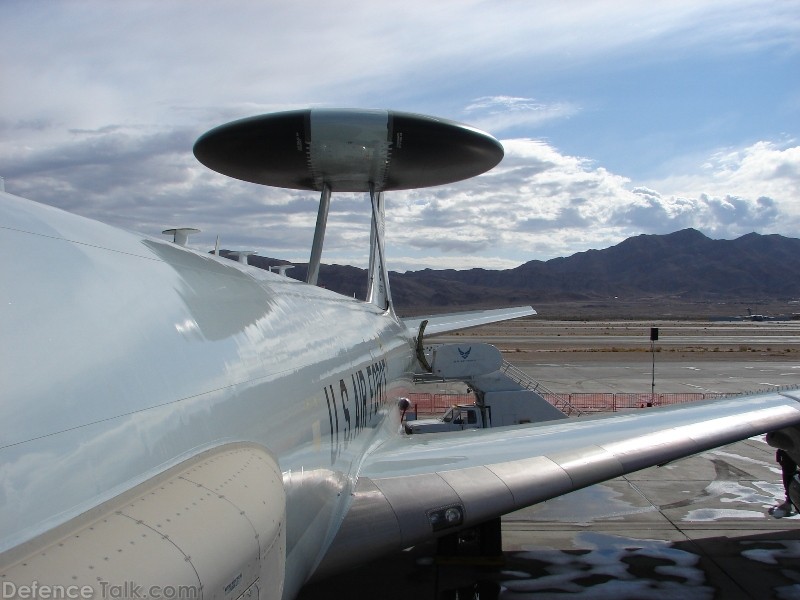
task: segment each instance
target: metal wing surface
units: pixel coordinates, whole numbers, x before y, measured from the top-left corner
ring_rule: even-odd
[[[385,551],[409,547],[445,531],[431,522],[444,510],[455,506],[463,515],[463,520],[451,529],[475,525],[527,506],[634,471],[661,464],[762,433],[800,424],[800,391],[760,394],[674,407],[643,409],[620,415],[562,420],[558,422],[452,433],[398,436],[375,450],[363,464],[352,506],[323,564],[322,572]]]
[[[432,335],[523,317],[538,314],[529,306],[511,308],[469,311],[418,317],[401,318],[409,330],[417,331],[423,321],[428,321],[425,330],[425,335]]]

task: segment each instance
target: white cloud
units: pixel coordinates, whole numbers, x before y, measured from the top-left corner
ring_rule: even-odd
[[[648,186],[659,189],[662,195],[652,203],[669,217],[717,236],[729,238],[753,231],[757,231],[796,236],[800,219],[800,146],[780,145],[766,141],[761,141],[739,149],[726,149],[714,153],[693,173],[676,175],[657,181],[648,182]]]
[[[769,196],[800,200],[800,146],[781,148],[773,143],[762,141],[745,148],[720,152],[714,155],[706,166],[712,173],[712,179],[716,188],[732,187],[738,190],[741,194],[749,196]],[[800,214],[800,206],[793,204],[790,208],[796,209]]]
[[[714,236],[728,238],[754,231],[795,234],[799,220],[800,147],[781,147],[765,142],[713,154],[696,173],[639,185],[584,158],[564,154],[542,140],[512,139],[503,141],[507,156],[496,169],[477,178],[447,186],[387,194],[387,231],[392,269],[421,268],[435,265],[466,268],[479,264],[508,267],[534,258],[548,258],[611,245],[638,233],[665,233],[692,226]],[[7,189],[111,223],[152,234],[172,226],[195,226],[205,233],[192,239],[195,246],[210,246],[218,233],[225,248],[258,250],[262,255],[306,261],[316,215],[316,193],[266,188],[226,178],[204,169],[184,149],[194,138],[184,129],[156,132],[146,129],[108,127],[104,130],[73,133],[74,143],[31,149],[21,156],[0,156],[22,176],[7,181]],[[326,261],[365,265],[369,235],[369,212],[366,198],[356,193],[333,196],[324,257]]]
[[[791,3],[748,0],[717,2],[674,1],[657,7],[636,1],[586,2],[571,7],[542,1],[498,5],[479,1],[447,0],[435,3],[409,0],[397,11],[375,2],[231,3],[148,2],[4,3],[0,8],[4,31],[0,44],[4,57],[4,80],[14,82],[1,93],[5,112],[25,119],[45,117],[68,127],[96,127],[125,118],[145,122],[196,118],[198,107],[230,108],[248,103],[274,107],[321,102],[407,100],[410,90],[426,87],[444,92],[453,84],[494,78],[494,73],[509,70],[522,80],[579,62],[595,62],[608,55],[629,60],[662,60],[664,53],[692,53],[699,46],[723,53],[778,43],[797,48],[800,20]],[[575,109],[568,102],[550,107],[558,114]]]
[[[0,170],[8,190],[128,228],[154,234],[166,226],[195,226],[204,230],[192,243],[210,247],[219,232],[224,247],[256,249],[262,254],[304,260],[311,242],[317,199],[315,194],[262,188],[212,174],[193,159],[190,146],[201,132],[236,117],[313,104],[383,106],[455,117],[506,137],[506,158],[493,172],[461,184],[389,195],[387,232],[392,251],[404,265],[472,266],[477,262],[505,265],[605,246],[642,232],[665,233],[688,225],[725,237],[754,229],[795,235],[800,214],[798,180],[800,147],[766,141],[717,152],[698,167],[659,181],[633,181],[623,168],[617,174],[587,158],[560,152],[550,143],[525,137],[580,117],[587,123],[587,109],[572,97],[547,100],[546,78],[582,63],[580,74],[614,78],[614,64],[637,62],[654,64],[699,51],[738,54],[777,44],[790,55],[798,49],[800,17],[792,3],[745,0],[700,3],[683,0],[657,6],[635,1],[581,3],[570,6],[541,1],[503,4],[456,0],[434,3],[410,0],[398,11],[374,2],[254,3],[201,4],[184,2],[82,3],[8,2],[1,4],[3,71],[0,98]],[[350,196],[333,201],[324,259],[366,263],[369,220],[361,198]]]
[[[471,124],[486,130],[498,133],[512,128],[527,127],[536,127],[552,121],[556,121],[568,118],[578,113],[580,109],[576,104],[568,102],[545,104],[529,98],[502,96],[493,96],[476,99],[464,109]]]
[[[446,257],[453,252],[467,269],[483,254],[504,259],[515,255],[520,262],[535,258],[551,258],[591,248],[602,248],[639,233],[666,233],[690,226],[716,237],[731,238],[752,231],[796,235],[798,203],[797,188],[800,177],[800,147],[779,150],[764,142],[714,158],[719,167],[693,179],[693,186],[678,195],[663,192],[653,181],[646,186],[632,186],[628,178],[614,174],[584,158],[564,155],[544,142],[529,139],[503,140],[507,156],[496,170],[471,181],[432,190],[418,190],[393,200],[388,218],[390,235],[396,244],[435,249]],[[464,252],[476,258],[464,261]]]

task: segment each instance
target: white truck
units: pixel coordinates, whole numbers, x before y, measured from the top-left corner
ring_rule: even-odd
[[[405,423],[405,431],[409,434],[455,431],[532,423],[564,417],[562,413],[545,401],[537,401],[532,398],[533,393],[526,390],[485,392],[482,404],[454,405],[439,418],[410,421]]]

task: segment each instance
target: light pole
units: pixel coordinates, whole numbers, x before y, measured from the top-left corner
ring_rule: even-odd
[[[652,406],[655,404],[654,399],[655,377],[655,357],[654,342],[658,340],[658,335],[659,331],[657,327],[651,327],[650,330],[651,352],[652,358],[652,368],[651,391],[651,400],[649,405]]]

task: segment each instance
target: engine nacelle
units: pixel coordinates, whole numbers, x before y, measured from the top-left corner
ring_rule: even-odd
[[[242,596],[276,600],[282,596],[286,553],[285,524],[285,494],[280,470],[274,458],[261,448],[244,444],[231,444],[203,453],[7,553],[0,555],[0,571],[7,596],[33,599],[37,585],[51,597],[98,598],[142,597],[193,598],[228,600]]]

